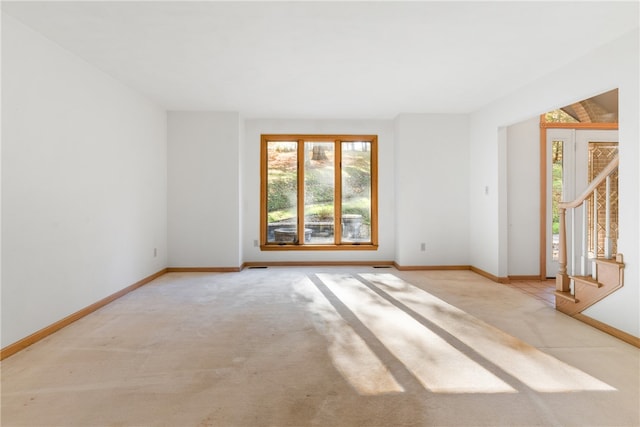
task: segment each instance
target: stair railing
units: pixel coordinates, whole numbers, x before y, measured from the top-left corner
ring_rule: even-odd
[[[582,207],[582,225],[581,229],[582,237],[580,270],[582,275],[586,274],[588,254],[587,249],[587,236],[588,232],[587,213],[587,200],[592,196],[593,208],[593,227],[592,231],[593,235],[592,244],[593,256],[597,258],[598,250],[598,192],[597,188],[604,182],[606,183],[604,228],[605,232],[604,243],[604,258],[612,259],[611,216],[611,176],[618,168],[620,158],[616,155],[613,159],[575,200],[568,202],[562,202],[558,204],[559,214],[559,251],[558,255],[559,269],[556,278],[556,291],[565,292],[571,292],[571,281],[567,269],[567,247],[566,210],[571,209],[572,224],[571,243],[571,261],[570,266],[572,275],[576,275],[574,258],[576,242],[575,223],[575,213],[577,208]],[[592,271],[592,278],[596,278],[595,262]]]

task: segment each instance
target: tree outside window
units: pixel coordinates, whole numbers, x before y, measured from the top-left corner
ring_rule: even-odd
[[[261,184],[261,248],[265,250],[282,249],[377,249],[377,137],[369,135],[262,135]]]

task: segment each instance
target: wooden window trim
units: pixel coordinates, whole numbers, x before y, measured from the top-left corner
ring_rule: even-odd
[[[377,135],[341,135],[329,134],[325,135],[291,134],[262,134],[261,138],[260,157],[260,250],[265,251],[317,251],[350,250],[362,251],[378,249],[378,160]],[[269,141],[286,141],[297,142],[298,197],[297,212],[297,229],[302,231],[304,220],[304,167],[304,142],[334,142],[335,179],[334,190],[334,242],[339,242],[332,244],[292,243],[268,243],[268,208],[267,197],[268,153],[267,146]],[[370,242],[341,242],[342,195],[341,191],[342,183],[342,157],[341,143],[346,142],[360,142],[362,141],[371,142],[371,197]]]
[[[567,123],[547,122],[543,120],[545,119],[541,117],[540,128],[545,129],[550,129],[554,128],[561,129],[581,129],[604,130],[618,130],[619,126],[618,123]]]

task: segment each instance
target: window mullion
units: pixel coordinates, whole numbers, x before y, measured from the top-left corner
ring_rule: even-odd
[[[375,137],[370,141],[371,159],[371,167],[370,171],[371,177],[370,193],[371,197],[370,230],[370,242],[377,245],[378,239],[378,167],[377,137]]]
[[[298,166],[297,185],[298,189],[297,196],[298,197],[297,204],[297,242],[293,242],[303,246],[305,242],[305,225],[304,221],[305,205],[304,179],[305,147],[304,140],[300,139],[299,138],[297,146],[297,154]]]
[[[337,245],[341,244],[342,236],[341,220],[342,216],[342,198],[341,194],[342,176],[342,145],[340,140],[335,140],[334,152],[335,159],[334,168],[335,172],[334,179],[334,243]]]

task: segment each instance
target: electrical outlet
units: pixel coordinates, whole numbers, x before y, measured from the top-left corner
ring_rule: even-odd
[[[259,245],[259,243],[257,239],[253,241],[253,243],[254,247],[258,247]]]
[[[154,248],[153,252],[153,256],[156,257],[157,257],[157,248]]]
[[[424,243],[421,243],[420,248],[421,251],[426,251],[426,243],[422,242]]]

